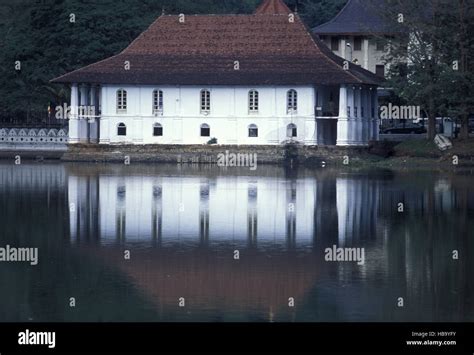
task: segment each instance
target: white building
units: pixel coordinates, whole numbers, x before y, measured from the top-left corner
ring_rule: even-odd
[[[259,145],[277,145],[290,140],[309,145],[363,146],[378,138],[378,118],[377,87],[381,80],[370,72],[353,64],[349,64],[330,52],[316,36],[311,35],[297,14],[293,14],[281,0],[265,0],[253,15],[162,15],[120,54],[57,78],[53,82],[71,84],[71,113],[69,125],[69,143],[132,144],[204,144],[215,138],[218,144]],[[95,109],[95,114],[91,114],[91,107]]]
[[[345,59],[353,62],[383,78],[386,73],[385,57],[388,53],[385,37],[392,38],[396,32],[390,26],[383,15],[384,7],[389,5],[385,0],[349,0],[343,8],[335,17],[328,22],[316,27],[312,30],[315,34],[319,35],[321,39],[331,50],[335,54]]]

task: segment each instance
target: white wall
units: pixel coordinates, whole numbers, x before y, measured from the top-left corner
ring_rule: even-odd
[[[287,124],[294,123],[298,128],[297,140],[309,144],[315,144],[316,128],[314,116],[315,96],[313,86],[285,87],[258,86],[254,87],[201,87],[189,86],[185,87],[169,86],[119,86],[111,85],[102,87],[102,112],[100,132],[100,143],[105,144],[131,143],[136,144],[203,144],[213,137],[217,138],[219,144],[250,144],[254,145],[278,144],[287,139]],[[164,96],[163,115],[154,116],[152,112],[153,89],[163,90]],[[298,94],[298,113],[291,115],[286,113],[287,91],[294,88]],[[200,114],[200,92],[203,88],[211,91],[211,110],[209,115]],[[116,91],[121,88],[127,90],[127,113],[116,113]],[[259,113],[248,113],[248,92],[256,89],[259,93]],[[259,130],[258,138],[248,138],[248,127],[251,123],[257,125]],[[200,126],[205,123],[211,127],[211,137],[200,137]],[[163,137],[153,137],[153,123],[160,123],[163,127]],[[127,137],[117,136],[117,125],[122,122],[127,125]]]
[[[377,50],[376,42],[376,38],[362,37],[362,45],[361,50],[353,50],[352,53],[352,60],[357,59],[359,65],[364,68],[376,74],[376,65],[384,65],[383,56],[386,52],[382,50]],[[354,36],[348,36],[342,37],[338,36],[339,40],[339,50],[332,52],[335,54],[345,59],[350,60],[351,58],[351,49],[347,47],[347,43],[351,44],[352,48],[354,49]],[[331,49],[331,40],[332,36],[324,36],[323,42]],[[366,42],[369,47],[365,48]]]

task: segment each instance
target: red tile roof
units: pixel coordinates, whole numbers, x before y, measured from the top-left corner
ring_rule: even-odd
[[[186,15],[183,23],[177,15],[162,15],[144,32],[123,51],[117,55],[54,79],[55,83],[73,83],[175,85],[290,85],[357,83],[379,85],[380,79],[372,73],[351,64],[350,71],[342,68],[342,59],[327,51],[325,45],[309,32],[299,16],[287,14],[269,14],[264,11],[281,11],[280,1],[267,0],[259,9],[265,13],[246,15]],[[125,69],[125,61],[130,62],[130,70]],[[239,70],[235,70],[235,65],[238,60]]]
[[[255,14],[287,14],[287,15],[291,13],[291,11],[287,6],[282,0],[266,0],[256,9]]]

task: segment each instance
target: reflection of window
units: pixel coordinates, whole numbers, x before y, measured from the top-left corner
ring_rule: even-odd
[[[117,189],[117,198],[121,201],[123,201],[125,199],[126,193],[126,187],[124,186],[119,186]]]
[[[210,111],[210,91],[208,90],[201,90],[201,94],[200,92],[201,98],[201,102],[200,107],[201,113],[209,113]]]
[[[204,199],[208,199],[209,197],[209,185],[201,185],[200,188],[200,194],[201,200]]]
[[[249,125],[248,129],[249,133],[248,132],[249,137],[258,137],[258,127],[254,124],[250,124],[252,125]]]
[[[340,50],[339,49],[339,38],[337,37],[332,37],[331,40],[331,50],[336,51]]]
[[[124,123],[120,123],[117,128],[117,135],[120,136],[126,136],[126,130],[127,132],[126,125]]]
[[[210,126],[206,124],[202,124],[200,128],[200,133],[201,137],[210,137]]]
[[[251,90],[249,93],[249,112],[253,113],[257,113],[259,109],[259,95],[258,91],[254,90]]]
[[[258,195],[258,193],[257,186],[253,185],[250,185],[248,188],[248,199],[252,201],[256,200]]]
[[[153,136],[163,136],[163,128],[161,124],[157,123],[156,122],[153,126]]]
[[[296,137],[297,137],[297,126],[294,124],[289,124],[287,127],[287,136],[291,138]]]
[[[354,40],[354,50],[357,51],[361,51],[362,47],[362,38],[360,37],[355,37]]]
[[[162,196],[162,187],[160,186],[154,186],[153,189],[153,196],[156,198],[158,198]]]

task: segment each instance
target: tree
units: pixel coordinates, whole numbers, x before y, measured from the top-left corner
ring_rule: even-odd
[[[399,35],[387,39],[388,54],[384,57],[388,66],[389,86],[403,99],[411,105],[420,106],[428,118],[428,138],[433,139],[436,133],[436,117],[450,116],[462,120],[461,138],[468,138],[468,115],[473,112],[473,102],[474,84],[473,77],[474,61],[474,48],[472,39],[468,33],[473,33],[474,11],[472,2],[465,0],[394,0],[388,2],[384,12],[387,20]]]

